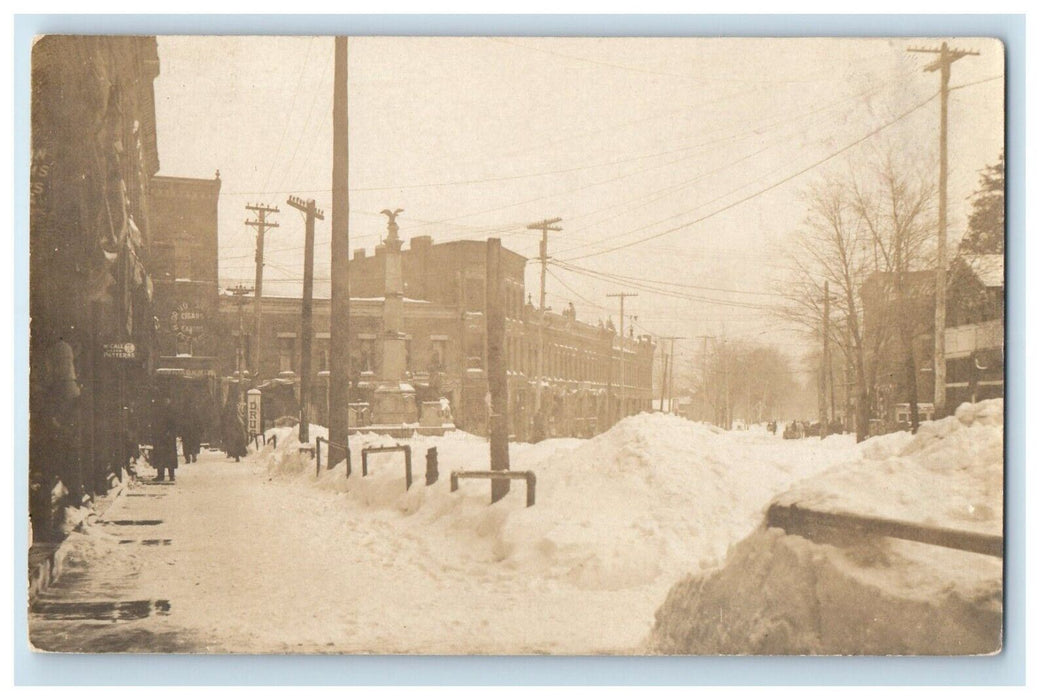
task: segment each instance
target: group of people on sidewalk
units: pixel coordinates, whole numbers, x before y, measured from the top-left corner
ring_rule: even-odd
[[[169,395],[161,399],[154,424],[154,437],[150,463],[157,471],[156,479],[163,482],[166,478],[173,482],[175,478],[175,471],[179,464],[178,443],[181,439],[182,455],[186,464],[196,462],[200,453],[204,429],[201,413],[190,408],[180,411]],[[235,397],[231,395],[221,414],[221,444],[228,457],[238,462],[247,454],[247,435],[245,422]]]

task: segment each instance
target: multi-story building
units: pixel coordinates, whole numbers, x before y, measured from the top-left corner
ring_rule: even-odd
[[[910,413],[908,390],[914,373],[921,421],[934,418],[934,324],[935,274],[932,269],[906,273],[903,280],[905,295],[898,301],[895,277],[885,274],[870,275],[862,289],[863,313],[867,343],[876,342],[882,333],[883,346],[875,370],[875,401],[873,415],[888,423],[908,424]],[[1004,384],[1004,256],[998,255],[959,255],[949,268],[946,298],[946,415],[951,414],[961,402],[1002,396]],[[909,365],[898,323],[903,313],[913,345],[913,366]]]
[[[148,196],[150,179],[158,170],[153,82],[160,71],[155,37],[45,36],[35,42],[32,54],[32,154],[30,190],[30,510],[35,540],[53,537],[54,515],[62,505],[78,505],[111,487],[136,449],[142,419],[138,408],[139,387],[148,383],[154,360],[153,290],[148,255],[152,237]]]
[[[920,421],[931,420],[934,409],[934,374],[933,370],[935,273],[932,269],[904,272],[900,279],[892,273],[877,273],[869,276],[862,287],[863,320],[865,327],[865,343],[868,348],[879,347],[878,352],[871,352],[867,366],[872,375],[872,416],[886,426],[908,423],[911,410],[909,390],[915,385]],[[897,292],[901,283],[902,293]],[[906,349],[906,341],[912,345]]]
[[[538,430],[545,435],[590,435],[612,424],[618,415],[618,395],[624,395],[623,414],[637,413],[650,403],[654,345],[648,337],[622,339],[611,329],[578,321],[572,313],[544,313],[544,364],[541,411],[536,402],[539,312],[524,299],[524,256],[502,249],[506,321],[505,357],[509,382],[510,432],[518,440],[529,439]],[[456,241],[434,245],[429,237],[415,237],[402,252],[408,378],[420,401],[448,399],[457,426],[483,435],[487,429],[486,325],[484,316],[486,281],[486,244],[482,241]],[[256,344],[244,338],[247,366],[255,366],[253,353],[262,348],[256,384],[262,389],[265,421],[299,414],[295,398],[301,346],[301,299],[264,296],[262,302],[262,339]],[[352,332],[351,402],[370,404],[381,357],[384,251],[380,245],[371,257],[356,249],[350,264],[352,295],[350,317]],[[330,349],[330,302],[319,298],[313,303],[312,416],[324,423]],[[220,306],[225,339],[220,364],[227,375],[235,366],[240,312],[245,315],[245,335],[251,336],[252,301],[224,294]],[[618,387],[623,344],[626,380],[623,393]]]
[[[951,299],[947,310],[945,348],[947,368],[947,406],[950,412],[962,402],[1002,397],[1004,390],[1004,256],[1000,254],[962,255],[956,259],[951,272]]]
[[[170,396],[181,416],[191,416],[200,421],[203,439],[209,442],[217,439],[220,396],[220,376],[217,363],[218,341],[218,204],[221,182],[217,171],[213,179],[156,176],[151,180],[149,191],[153,235],[148,259],[153,281],[157,358],[153,381],[153,397]]]

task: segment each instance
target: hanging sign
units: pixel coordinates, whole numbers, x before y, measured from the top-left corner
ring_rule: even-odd
[[[103,352],[103,357],[110,359],[137,359],[135,343],[127,342],[125,343],[111,343],[103,344],[102,348]]]

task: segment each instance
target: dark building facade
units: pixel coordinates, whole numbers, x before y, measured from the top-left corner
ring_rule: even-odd
[[[169,398],[180,416],[198,419],[203,442],[215,442],[218,438],[218,420],[221,397],[217,357],[219,346],[218,225],[218,201],[222,182],[217,172],[213,180],[162,176],[152,178],[149,191],[153,236],[149,254],[149,268],[153,277],[157,360],[152,380],[153,396],[159,400]]]
[[[951,415],[962,402],[1003,396],[1004,386],[1004,255],[960,255],[954,259],[949,269],[946,299],[946,415]],[[904,295],[899,303],[894,290],[897,284],[892,275],[880,274],[870,276],[862,287],[863,315],[867,339],[875,339],[884,329],[877,324],[889,324],[876,370],[873,415],[888,425],[909,423],[908,389],[911,375],[901,334],[895,326],[900,314],[904,314],[911,333],[917,393],[921,421],[934,418],[934,270],[906,272],[903,281]]]
[[[945,348],[947,368],[947,399],[949,410],[953,412],[960,403],[1002,397],[1004,393],[1004,328],[1005,306],[1004,257],[1001,253],[984,255],[961,255],[955,261],[950,274],[952,292],[947,313],[946,341]]]
[[[30,510],[35,540],[54,539],[62,507],[82,505],[110,488],[136,451],[143,420],[138,387],[147,384],[155,361],[154,291],[148,265],[151,232],[148,194],[150,180],[158,169],[153,82],[160,70],[154,37],[44,36],[34,44],[32,56],[32,154],[30,192]]]
[[[892,273],[878,273],[870,276],[862,286],[863,315],[866,344],[881,344],[881,351],[875,355],[877,360],[870,368],[873,372],[871,416],[885,426],[908,423],[910,419],[910,388],[915,381],[920,421],[933,419],[934,383],[933,371],[935,274],[933,269],[903,272],[900,282]],[[899,319],[908,324],[908,334],[901,332]],[[906,339],[911,343],[912,366],[906,346]],[[899,283],[903,286],[901,295],[896,289]]]
[[[420,401],[448,400],[457,426],[480,435],[487,432],[486,324],[484,319],[486,276],[486,244],[482,241],[456,241],[434,245],[429,237],[416,237],[402,253],[405,292],[404,328],[407,338],[407,377]],[[503,248],[502,263],[506,317],[505,357],[509,381],[510,433],[517,440],[531,439],[538,421],[543,435],[592,435],[614,423],[618,412],[620,340],[613,330],[577,321],[572,314],[546,312],[542,408],[536,421],[537,339],[538,310],[524,301],[524,257]],[[263,412],[266,422],[298,414],[294,397],[301,350],[300,298],[264,297],[259,374],[252,383],[263,389]],[[357,249],[351,262],[352,403],[370,405],[381,358],[384,251],[380,245],[371,257]],[[626,372],[624,412],[632,415],[650,404],[654,344],[647,337],[624,340]],[[313,306],[312,419],[326,422],[326,387],[330,350],[330,300],[316,299]],[[246,335],[252,335],[253,301],[221,295],[221,323],[226,341],[219,363],[227,376],[235,369],[240,313],[244,314]],[[254,366],[254,342],[245,337],[249,366]]]

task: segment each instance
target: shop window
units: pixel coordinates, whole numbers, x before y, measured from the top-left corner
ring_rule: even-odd
[[[361,341],[361,371],[376,372],[376,338],[363,338]]]
[[[279,365],[281,372],[290,371],[295,371],[295,343],[296,339],[293,337],[279,337],[278,342]]]
[[[429,364],[429,371],[442,371],[445,369],[446,347],[447,342],[446,339],[431,339],[431,348]]]

